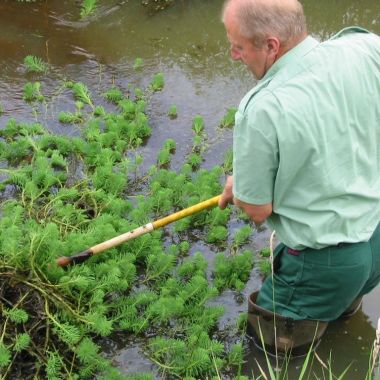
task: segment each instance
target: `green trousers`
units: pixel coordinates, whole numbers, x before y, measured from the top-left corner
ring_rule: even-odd
[[[286,317],[298,320],[307,319],[312,319],[324,321],[332,321],[342,315],[355,299],[362,296],[372,290],[380,281],[380,223],[369,241],[351,244],[346,243],[328,247],[319,250],[311,249],[306,249],[302,251],[295,251],[282,244],[276,247],[274,254],[274,276],[269,275],[264,282],[257,299],[257,304],[261,307]]]

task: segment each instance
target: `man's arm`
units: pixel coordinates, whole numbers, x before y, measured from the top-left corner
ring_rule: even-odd
[[[233,184],[233,176],[228,176],[224,189],[219,202],[219,206],[222,210],[226,208],[228,204],[234,204],[239,207],[256,223],[261,223],[265,221],[267,217],[271,215],[273,210],[272,207],[272,203],[268,203],[263,205],[255,205],[246,203],[234,197],[232,192]]]

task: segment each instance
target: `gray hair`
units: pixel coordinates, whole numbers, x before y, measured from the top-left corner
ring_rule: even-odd
[[[226,12],[235,1],[235,9],[234,16],[239,20],[240,28],[240,33],[245,37],[251,40],[256,47],[261,47],[265,40],[269,36],[274,36],[278,38],[283,45],[289,41],[302,35],[307,33],[306,23],[302,5],[296,0],[237,0],[226,0],[223,7],[222,20],[224,22]]]

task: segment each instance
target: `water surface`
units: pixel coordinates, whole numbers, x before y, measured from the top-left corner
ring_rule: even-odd
[[[60,110],[74,111],[71,95],[56,90],[63,78],[84,82],[97,98],[114,84],[128,92],[129,84],[146,86],[155,73],[163,71],[165,78],[165,89],[151,99],[149,114],[154,133],[142,150],[147,166],[155,162],[156,154],[167,137],[177,140],[177,151],[171,167],[175,169],[182,163],[192,144],[191,121],[197,113],[204,117],[210,144],[203,167],[208,168],[223,162],[223,157],[231,145],[232,131],[218,129],[219,122],[229,107],[236,107],[243,96],[256,82],[241,64],[230,61],[224,29],[219,19],[222,1],[218,0],[177,0],[175,6],[156,14],[151,14],[136,0],[125,1],[103,0],[95,13],[83,21],[79,16],[79,9],[73,6],[74,2],[53,0],[27,4],[2,0],[0,6],[0,102],[5,112],[0,118],[1,128],[11,116],[21,120],[30,120],[31,110],[22,100],[23,86],[27,80],[40,80],[43,92],[52,101],[48,108],[39,110],[38,118],[54,133],[77,134],[78,129],[60,125],[57,115]],[[339,374],[351,363],[348,379],[362,380],[368,368],[368,353],[375,337],[375,327],[380,316],[380,286],[364,298],[362,310],[350,320],[331,324],[317,352],[323,361],[328,362],[331,350],[334,370]],[[327,39],[345,26],[359,25],[380,34],[380,2],[376,0],[363,0],[359,2],[351,0],[303,0],[310,33],[319,40]],[[140,342],[120,334],[104,342],[105,351],[125,373],[156,370],[153,364],[142,355]],[[228,290],[217,299],[226,306],[226,313],[220,324],[222,330],[234,324],[238,314],[246,310],[246,299]],[[26,74],[22,59],[29,54],[40,57],[49,63],[51,70],[44,76]],[[254,358],[263,363],[263,356],[247,340],[246,345],[246,363],[243,370],[246,375],[257,374]],[[255,231],[252,240],[253,251],[257,251],[268,244],[269,230]],[[245,297],[260,287],[261,279],[255,268],[244,292]],[[211,264],[214,254],[207,245],[195,246],[194,250],[202,250]],[[178,119],[170,120],[166,114],[171,104],[177,105]],[[132,68],[137,57],[144,59],[142,74]],[[300,369],[300,361],[290,363],[290,373],[296,375]],[[231,220],[231,230],[238,226],[238,222]]]

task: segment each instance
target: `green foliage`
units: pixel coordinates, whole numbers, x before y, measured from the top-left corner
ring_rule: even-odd
[[[263,248],[260,252],[260,255],[263,257],[267,258],[271,256],[270,255],[271,251],[269,247],[267,247]]]
[[[259,268],[260,272],[264,277],[268,276],[271,272],[271,265],[269,261],[260,261],[259,264]]]
[[[235,343],[231,348],[228,354],[228,364],[234,366],[241,366],[243,362],[244,358],[244,351],[243,347],[241,343]]]
[[[14,351],[19,352],[26,349],[29,345],[31,341],[31,339],[30,335],[26,333],[23,333],[16,336],[13,348]]]
[[[233,153],[232,149],[229,149],[226,153],[224,157],[223,168],[225,174],[231,174],[233,169]]]
[[[164,77],[163,73],[159,73],[155,74],[151,82],[150,87],[153,91],[160,91],[163,89],[164,85]]]
[[[217,254],[215,259],[214,282],[215,286],[220,290],[226,288],[237,289],[235,290],[241,291],[244,289],[245,285],[249,278],[253,265],[253,254],[249,251],[246,251],[229,256],[222,253]]]
[[[169,164],[171,159],[171,154],[175,153],[176,144],[174,140],[172,139],[167,139],[164,144],[163,148],[159,151],[157,159],[157,162],[158,166],[165,166]]]
[[[194,169],[198,168],[203,161],[203,159],[201,155],[197,153],[191,153],[187,159],[187,163]]]
[[[209,243],[213,243],[226,241],[228,233],[228,231],[226,227],[222,226],[217,226],[210,228],[210,229],[206,238],[207,242]]]
[[[58,354],[57,353],[49,352],[48,355],[48,359],[46,365],[46,374],[48,379],[61,379],[60,372],[62,364],[61,361],[62,360]]]
[[[43,73],[47,72],[48,68],[48,65],[40,58],[35,56],[29,55],[24,58],[24,63],[28,72],[32,72]]]
[[[202,116],[201,115],[197,115],[193,118],[192,127],[192,128],[195,133],[195,134],[199,135],[203,132],[204,128],[204,121]]]
[[[219,126],[222,128],[226,128],[234,126],[235,122],[235,115],[237,111],[237,109],[235,108],[229,108],[224,116],[220,122]]]
[[[4,344],[0,343],[0,368],[6,367],[10,363],[11,355],[10,351]]]
[[[44,97],[41,92],[40,90],[41,86],[39,82],[35,82],[33,83],[29,82],[25,84],[24,88],[24,92],[23,99],[28,102],[38,101],[40,102],[44,101]]]
[[[0,104],[0,115],[1,117],[4,113],[4,108],[2,104]]]
[[[113,87],[103,94],[104,98],[108,101],[116,104],[124,98],[124,96],[120,89],[117,88],[117,87]]]
[[[86,104],[91,105],[89,106],[93,107],[93,105],[90,93],[87,87],[87,86],[80,82],[78,82],[74,84],[72,88],[75,98],[76,99],[81,101]]]
[[[61,111],[58,117],[60,122],[66,124],[74,124],[83,122],[83,115],[79,112],[74,113]]]
[[[234,239],[234,245],[238,246],[239,247],[245,243],[247,242],[253,231],[250,225],[245,225],[235,232]]]
[[[143,59],[141,58],[136,58],[134,63],[133,68],[136,70],[141,68],[143,64]]]
[[[81,9],[80,14],[82,18],[83,18],[89,15],[95,11],[96,7],[97,0],[82,0]]]
[[[10,310],[4,309],[2,310],[3,315],[10,319],[13,322],[18,324],[25,323],[27,322],[28,318],[28,314],[25,310],[17,308],[13,308],[15,309],[8,309]]]
[[[205,378],[210,375],[214,375],[224,362],[221,357],[224,351],[224,345],[217,341],[211,340],[205,332],[199,332],[199,334],[190,335],[184,339],[176,339],[154,338],[149,345],[153,357],[158,364],[164,367],[171,367],[174,373],[177,377],[184,378],[185,376],[199,378]]]
[[[0,188],[11,187],[15,198],[0,203],[0,262],[6,270],[0,271],[0,297],[9,303],[2,311],[2,327],[3,341],[0,345],[0,366],[8,368],[11,375],[29,376],[18,363],[25,357],[28,362],[26,368],[38,371],[41,378],[54,379],[88,379],[92,378],[117,379],[121,376],[102,355],[99,340],[121,330],[146,342],[146,352],[163,370],[166,376],[181,378],[203,378],[215,376],[234,361],[227,358],[223,343],[215,340],[215,332],[225,309],[215,304],[219,289],[208,280],[212,270],[201,251],[194,252],[194,237],[201,243],[206,240],[210,244],[226,242],[231,209],[221,210],[216,207],[182,219],[172,226],[144,235],[96,255],[84,263],[61,268],[54,264],[58,256],[69,256],[131,230],[150,221],[198,203],[221,192],[220,178],[224,171],[220,168],[194,170],[202,163],[206,137],[203,119],[196,117],[193,124],[194,140],[185,163],[178,171],[163,168],[176,151],[176,142],[170,138],[164,142],[156,165],[145,171],[139,147],[146,142],[152,131],[146,111],[148,107],[146,95],[163,87],[163,77],[159,76],[148,90],[134,88],[135,97],[127,98],[116,86],[101,92],[105,101],[112,102],[115,106],[106,105],[107,111],[94,101],[100,97],[81,82],[65,81],[60,89],[73,93],[74,113],[58,112],[59,121],[80,124],[76,137],[53,135],[43,124],[35,123],[36,111],[31,122],[21,123],[11,118],[0,131],[0,157],[2,161]],[[235,258],[224,263],[228,286],[235,288],[246,279],[247,263]],[[37,101],[41,87],[30,84],[25,100]],[[244,244],[248,231],[235,234],[235,245]],[[143,375],[130,378],[151,378],[151,374]],[[32,355],[37,347],[39,355]]]
[[[177,117],[178,115],[177,110],[177,106],[175,105],[171,105],[169,108],[168,112],[168,116],[173,119]]]

